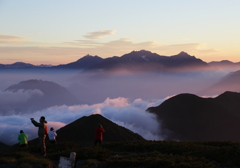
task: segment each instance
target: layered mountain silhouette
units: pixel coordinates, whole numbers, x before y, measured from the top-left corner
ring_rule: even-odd
[[[122,69],[132,71],[171,71],[183,69],[197,69],[210,68],[207,63],[201,60],[187,54],[188,53],[182,52],[173,56],[162,56],[152,52],[144,50],[140,50],[142,51],[133,51],[120,57],[114,56],[116,57],[107,58],[101,63],[100,64],[96,64],[86,69],[86,71],[93,70],[102,70],[100,71],[106,70],[104,71],[111,70],[120,70]]]
[[[239,71],[233,72],[230,73],[221,79],[220,81],[206,89],[198,93],[200,95],[217,95],[223,92],[228,91],[239,92],[240,90],[240,69]]]
[[[165,101],[160,105],[156,107],[151,107],[146,110],[157,115],[160,121],[161,121],[164,132],[170,140],[205,141],[213,141],[217,140],[226,141],[240,141],[240,136],[238,128],[240,128],[240,93],[234,92],[226,92],[215,98],[204,98],[191,94],[180,94],[169,99]]]
[[[62,69],[86,69],[94,65],[102,63],[104,60],[103,58],[96,56],[87,55],[83,57],[75,62],[74,62],[67,64],[60,65],[56,66],[51,67],[53,68]]]
[[[19,62],[12,64],[5,65],[0,63],[0,69],[12,69],[23,68],[27,69],[31,68],[48,69],[79,69],[87,71],[102,71],[119,70],[123,69],[129,71],[145,72],[152,71],[159,71],[163,72],[167,71],[185,71],[190,69],[194,71],[195,70],[204,69],[208,69],[211,67],[207,63],[190,55],[185,52],[180,52],[179,54],[171,56],[164,56],[144,50],[139,51],[133,51],[120,57],[116,56],[111,57],[103,59],[103,58],[96,56],[87,55],[76,61],[71,63],[54,66],[51,67],[47,66],[37,66],[30,64]]]
[[[223,60],[221,61],[213,61],[208,63],[209,65],[213,67],[221,70],[222,69],[232,69],[239,70],[240,68],[240,62],[235,63],[227,60]]]
[[[5,144],[1,142],[0,143],[0,153],[3,151],[5,151],[9,149],[10,147],[10,146]]]
[[[20,62],[15,62],[17,63],[9,64],[0,64],[0,69],[22,69],[26,68],[29,69],[30,67],[30,69],[34,68],[38,68],[39,67],[28,63]]]
[[[25,98],[19,96],[24,95],[29,97],[24,101],[17,101],[19,102],[14,101],[13,100],[11,104],[5,104],[5,106],[8,106],[12,110],[18,113],[32,112],[37,110],[41,110],[48,107],[59,105],[74,105],[79,103],[77,99],[72,95],[73,94],[63,87],[53,82],[38,80],[33,79],[31,80],[23,81],[17,84],[15,84],[9,87],[5,90],[5,93],[15,93],[17,97],[19,95],[18,99],[23,99]]]

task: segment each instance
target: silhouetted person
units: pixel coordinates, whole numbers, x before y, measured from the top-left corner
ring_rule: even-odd
[[[49,139],[50,143],[55,144],[56,143],[56,139],[57,133],[55,132],[53,126],[52,128],[51,126],[50,131],[48,134]]]
[[[28,135],[23,132],[25,131],[21,130],[20,131],[20,135],[19,133],[18,138],[20,145],[20,149],[23,148],[27,148],[28,147],[28,143],[27,138],[28,140]]]
[[[99,124],[99,125],[95,132],[96,133],[95,136],[95,145],[99,144],[97,143],[101,144],[103,139],[102,133],[105,132],[105,131],[101,124]]]
[[[46,125],[47,121],[45,121],[45,118],[46,117],[42,116],[39,121],[39,123],[34,120],[34,118],[31,118],[31,122],[37,127],[39,127],[38,130],[39,141],[40,141],[41,152],[43,156],[46,156],[46,137],[48,133],[47,124]]]

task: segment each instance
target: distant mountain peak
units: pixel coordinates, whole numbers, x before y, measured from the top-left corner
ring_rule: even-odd
[[[133,51],[129,54],[135,54],[136,53],[141,55],[145,54],[143,55],[152,54],[152,52],[145,50],[134,51],[136,50]]]
[[[224,63],[234,63],[228,60],[223,60],[219,62]]]
[[[77,60],[76,62],[86,59],[91,59],[98,58],[103,59],[100,57],[95,55],[95,56],[88,54],[83,57]]]
[[[187,57],[185,56],[189,57],[190,56],[187,52],[181,51],[180,53],[175,56]]]

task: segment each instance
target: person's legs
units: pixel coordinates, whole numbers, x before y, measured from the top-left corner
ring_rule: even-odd
[[[98,143],[101,144],[102,142],[102,140],[95,140],[95,143],[93,144],[97,145]]]
[[[56,141],[54,140],[48,141],[52,144],[56,144]]]
[[[28,145],[26,144],[22,144],[21,143],[20,148],[28,148]]]
[[[41,152],[45,157],[46,153],[46,146],[45,142],[46,136],[42,136],[44,137],[39,137],[40,143]]]

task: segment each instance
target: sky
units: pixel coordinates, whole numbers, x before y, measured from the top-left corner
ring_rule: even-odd
[[[203,0],[199,1],[191,0],[114,0],[50,0],[43,0],[39,1],[27,0],[0,0],[0,64],[11,64],[15,62],[24,62],[36,65],[43,64],[50,64],[55,65],[73,62],[88,54],[93,55],[97,55],[103,58],[115,56],[121,56],[134,50],[136,51],[144,49],[162,55],[168,56],[175,55],[183,51],[188,53],[207,62],[214,61],[229,60],[233,62],[240,62],[240,22],[239,20],[240,12],[239,8],[240,4],[240,0]]]

